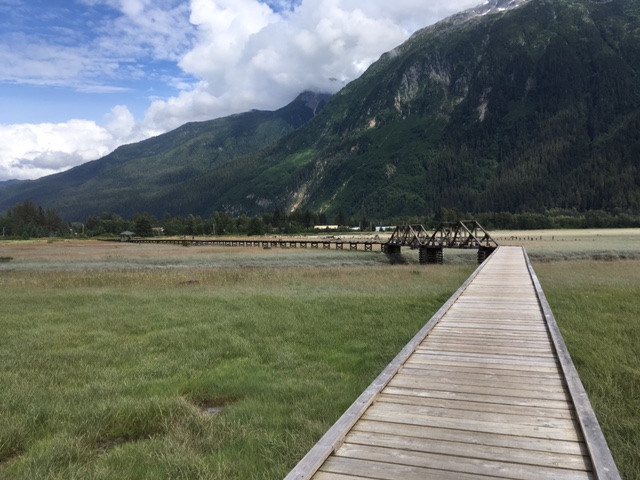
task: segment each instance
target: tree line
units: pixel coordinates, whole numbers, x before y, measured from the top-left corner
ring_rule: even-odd
[[[428,228],[435,228],[442,222],[476,219],[486,230],[516,230],[586,228],[640,228],[640,215],[624,212],[609,212],[602,210],[594,210],[583,212],[571,209],[556,209],[541,213],[524,213],[494,212],[472,215],[453,208],[440,208],[435,214],[423,216],[383,218],[347,217],[341,210],[334,218],[327,218],[326,214],[304,210],[287,213],[277,208],[271,213],[253,217],[245,215],[233,216],[227,213],[215,212],[206,218],[198,215],[174,216],[166,213],[161,219],[143,212],[128,220],[115,213],[106,213],[91,216],[83,222],[65,222],[54,209],[45,210],[29,200],[8,210],[5,215],[0,214],[0,228],[3,237],[28,238],[85,236],[90,237],[114,237],[125,231],[132,231],[136,236],[149,237],[158,235],[167,236],[185,236],[291,234],[314,232],[317,226],[334,225],[343,230],[356,228],[363,231],[373,231],[378,226],[421,224]]]
[[[70,232],[70,225],[65,222],[55,210],[51,209],[44,210],[43,208],[30,201],[25,202],[9,209],[4,216],[0,214],[0,230],[2,230],[2,235],[21,238],[33,238],[53,236],[67,236]]]

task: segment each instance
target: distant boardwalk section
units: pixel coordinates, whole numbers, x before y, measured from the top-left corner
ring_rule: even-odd
[[[499,247],[425,326],[292,471],[285,480],[414,479],[440,479],[463,480],[496,478],[507,479],[616,479],[620,477],[542,290],[524,249],[517,247]]]
[[[499,245],[477,221],[443,222],[432,232],[428,232],[423,225],[409,225],[381,228],[394,230],[389,240],[383,241],[377,235],[373,238],[353,239],[346,240],[332,236],[321,239],[305,238],[262,238],[244,239],[222,238],[215,239],[211,238],[204,239],[192,237],[165,239],[133,237],[133,232],[122,232],[121,240],[139,243],[175,244],[207,246],[283,248],[296,248],[327,249],[344,250],[346,244],[351,251],[363,250],[367,252],[379,251],[391,255],[400,255],[404,246],[419,250],[419,264],[443,264],[443,248],[470,249],[478,249],[478,263],[482,263]],[[316,226],[317,229],[336,229],[337,225]]]

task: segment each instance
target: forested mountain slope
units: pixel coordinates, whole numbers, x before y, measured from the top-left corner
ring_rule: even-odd
[[[288,105],[276,111],[253,111],[209,121],[189,123],[170,132],[138,143],[122,146],[101,159],[83,164],[68,171],[36,180],[23,182],[0,189],[0,211],[27,200],[56,210],[66,218],[80,221],[90,215],[111,212],[129,216],[144,212],[181,214],[181,191],[187,188],[184,183],[216,170],[237,158],[260,150],[303,125],[323,109],[331,95],[305,92]],[[157,200],[166,197],[166,204]]]

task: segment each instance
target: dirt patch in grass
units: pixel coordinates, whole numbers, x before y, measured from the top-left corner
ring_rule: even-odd
[[[7,467],[20,458],[21,454],[20,452],[16,452],[9,454],[7,457],[0,459],[0,468],[2,468]]]
[[[122,437],[118,437],[118,438],[102,441],[97,444],[97,448],[100,453],[104,453],[108,451],[130,442],[135,441],[135,439],[128,438]]]
[[[238,402],[238,399],[229,397],[213,397],[211,398],[205,398],[189,399],[190,403],[197,407],[200,410],[205,413],[212,415],[216,415],[222,413],[226,407],[230,405]]]
[[[97,451],[101,454],[107,453],[109,451],[124,445],[144,440],[148,438],[143,436],[133,437],[120,437],[104,440],[97,443]]]

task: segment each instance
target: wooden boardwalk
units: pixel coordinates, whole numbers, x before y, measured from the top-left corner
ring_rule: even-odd
[[[546,300],[524,250],[519,247],[500,247],[472,276],[427,324],[284,480],[423,479],[620,479],[619,475]]]

